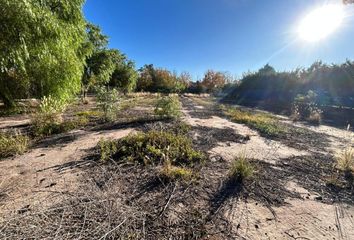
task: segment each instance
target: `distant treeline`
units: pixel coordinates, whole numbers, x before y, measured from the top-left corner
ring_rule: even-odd
[[[256,72],[245,74],[241,80],[224,89],[224,101],[232,101],[240,104],[255,105],[268,108],[277,107],[288,108],[299,96],[308,94],[309,91],[315,93],[315,101],[320,105],[330,105],[354,107],[354,62],[348,60],[342,64],[334,64],[330,65],[320,62],[316,62],[306,69],[297,69],[293,71],[285,72],[278,72],[268,64]]]

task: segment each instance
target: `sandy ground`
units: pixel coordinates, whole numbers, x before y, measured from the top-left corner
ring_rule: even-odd
[[[319,193],[311,192],[297,185],[297,182],[289,181],[286,187],[290,190],[300,193],[303,199],[286,199],[286,205],[273,208],[273,213],[265,206],[253,201],[248,202],[236,201],[230,204],[231,208],[224,213],[227,220],[233,223],[232,232],[241,238],[250,239],[346,239],[354,239],[354,206],[343,204],[326,204],[315,200]],[[231,122],[229,120],[215,116],[208,118],[200,118],[192,117],[189,111],[184,109],[184,120],[188,123],[194,126],[204,126],[208,127],[233,129],[237,133],[246,136],[250,136],[250,140],[246,144],[234,143],[223,143],[209,151],[211,155],[218,155],[229,161],[241,154],[271,163],[275,163],[278,159],[293,156],[309,155],[310,153],[292,148],[286,146],[279,142],[266,139],[262,137],[255,131],[244,125]],[[308,128],[314,131],[330,135],[331,143],[327,153],[334,153],[347,142],[352,136],[346,131],[327,126],[313,127],[304,126],[302,123],[297,125]],[[195,109],[203,109],[203,106],[196,105]],[[342,136],[346,136],[345,140]]]
[[[5,201],[0,197],[0,218],[12,212],[29,210],[37,205],[51,205],[57,201],[57,196],[64,192],[74,192],[79,185],[78,180],[82,172],[81,167],[88,163],[83,159],[101,138],[112,138],[117,139],[128,135],[134,129],[124,129],[95,132],[80,130],[48,139],[25,154],[21,156],[0,161],[0,188],[5,190],[6,196]],[[232,225],[232,230],[239,238],[252,239],[354,239],[354,207],[346,204],[326,204],[316,200],[319,193],[309,191],[301,187],[294,181],[290,181],[286,184],[288,189],[300,193],[303,199],[287,199],[286,204],[279,207],[273,207],[274,213],[261,204],[253,201],[239,201],[231,202],[231,208],[224,212],[225,216]],[[235,133],[250,137],[250,140],[243,144],[234,142],[222,143],[210,150],[209,154],[221,156],[228,161],[241,154],[273,164],[279,159],[294,156],[307,155],[311,153],[286,146],[279,142],[266,139],[262,137],[256,132],[244,125],[231,122],[227,119],[216,116],[205,118],[192,117],[187,109],[183,109],[185,121],[193,126],[200,126],[232,129]],[[333,153],[340,147],[344,145],[347,140],[343,140],[344,131],[325,126],[315,128],[309,126],[312,130],[325,133],[331,136],[331,145],[328,149],[328,153]],[[0,128],[25,124],[27,120],[1,119]],[[194,109],[203,110],[203,106],[196,105]]]
[[[70,132],[70,133],[54,137],[46,140],[38,146],[21,156],[0,161],[0,186],[6,195],[5,201],[0,201],[0,218],[8,214],[9,212],[27,210],[34,208],[38,205],[49,205],[54,204],[57,198],[63,192],[68,193],[73,192],[78,186],[78,178],[81,173],[81,167],[88,163],[84,159],[90,149],[94,147],[101,138],[110,138],[117,139],[128,135],[133,129],[126,129],[122,130],[95,132],[90,132],[82,130]]]

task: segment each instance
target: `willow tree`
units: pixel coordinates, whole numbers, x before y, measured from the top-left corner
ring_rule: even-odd
[[[81,10],[85,0],[0,0],[0,97],[7,107],[13,105],[14,99],[28,96],[39,97],[50,95],[63,99],[67,99],[73,94],[80,90],[80,82],[83,71],[85,55],[87,54],[83,46],[85,37],[85,21]]]

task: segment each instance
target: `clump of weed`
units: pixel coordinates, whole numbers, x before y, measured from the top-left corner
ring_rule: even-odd
[[[275,118],[267,114],[261,113],[253,113],[246,111],[245,111],[238,109],[229,109],[227,113],[231,118],[232,121],[239,123],[245,124],[250,127],[255,129],[261,133],[270,136],[278,136],[278,135],[286,132],[286,129],[281,125],[279,123]]]
[[[345,171],[354,171],[354,149],[351,147],[347,147],[347,148],[337,155],[337,167],[342,170]]]
[[[177,118],[181,116],[181,110],[180,112],[181,106],[181,104],[179,100],[178,96],[166,96],[157,101],[154,112],[155,112],[155,114],[161,117],[172,118]]]
[[[102,110],[103,114],[103,119],[108,122],[114,121],[117,119],[117,115],[120,108],[120,103],[119,94],[117,90],[115,89],[109,90],[104,87],[102,87],[97,89],[97,97],[98,107]]]
[[[9,157],[20,154],[22,154],[28,149],[29,143],[29,138],[26,136],[18,134],[0,133],[0,158],[4,158]]]
[[[229,173],[229,177],[232,181],[241,183],[245,180],[248,179],[253,176],[254,172],[254,168],[252,164],[248,161],[244,155],[234,159],[231,165]]]
[[[179,180],[186,181],[190,181],[193,177],[193,172],[192,170],[185,167],[183,167],[173,166],[169,160],[165,161],[163,168],[161,169],[160,174],[161,178],[168,181],[175,181]]]
[[[80,117],[89,118],[97,118],[102,116],[102,112],[96,111],[81,111],[83,112],[78,112],[77,111],[76,116]]]
[[[128,161],[135,162],[146,165],[151,164],[158,165],[163,164],[168,160],[174,166],[192,166],[203,161],[204,156],[201,152],[194,150],[191,140],[187,136],[179,134],[174,134],[170,132],[158,131],[148,131],[150,132],[132,134],[128,136],[111,143],[107,143],[108,147],[104,146],[104,150],[109,149],[109,151],[100,152],[101,159],[106,159],[110,158],[116,161]]]

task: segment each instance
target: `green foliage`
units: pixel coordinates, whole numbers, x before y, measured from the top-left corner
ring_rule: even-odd
[[[181,106],[181,104],[178,98],[178,96],[166,96],[162,98],[156,103],[155,109],[154,111],[156,115],[163,117],[173,118],[177,118],[181,116],[181,110],[180,112]]]
[[[227,113],[231,118],[232,121],[239,123],[245,124],[250,127],[258,131],[262,134],[269,136],[276,136],[278,135],[286,132],[286,129],[275,119],[271,116],[267,114],[259,113],[253,113],[236,109],[229,109]]]
[[[128,93],[133,91],[136,87],[138,77],[138,73],[135,69],[135,65],[133,61],[127,60],[124,54],[122,60],[116,63],[115,69],[110,80],[109,84],[110,86],[118,89],[124,93]]]
[[[254,172],[254,168],[252,164],[247,160],[245,156],[241,156],[234,159],[232,163],[230,168],[229,175],[230,179],[236,182],[242,182],[247,179],[248,179],[253,176]]]
[[[82,8],[84,0],[38,1],[14,0],[0,0],[0,96],[4,101],[6,105],[13,105],[13,99],[31,96],[40,97],[51,95],[63,99],[67,99],[80,89],[80,83],[84,62],[85,54],[82,49],[85,35],[85,22],[83,17]]]
[[[189,77],[186,73],[182,73],[179,77],[176,73],[172,73],[165,69],[159,68],[155,68],[151,63],[150,65],[146,65],[139,70],[140,74],[137,84],[137,90],[140,91],[156,92],[167,93],[178,93],[184,91],[189,83]]]
[[[62,113],[66,110],[67,103],[60,99],[53,98],[52,96],[48,96],[43,98],[36,114],[33,115],[31,120],[32,126],[32,132],[35,137],[43,137],[61,133],[69,131],[74,129],[78,127],[86,125],[88,123],[88,119],[84,117],[80,117],[77,119],[63,122]]]
[[[175,166],[192,166],[203,161],[204,157],[202,153],[193,149],[191,140],[186,136],[172,133],[170,132],[150,131],[146,133],[138,133],[130,135],[114,142],[106,143],[102,144],[104,151],[100,153],[101,159],[105,160],[110,158],[116,161],[131,161],[146,165],[149,164],[162,164],[168,161]]]
[[[15,134],[15,135],[7,133],[1,133],[0,131],[0,159],[3,158],[10,157],[15,155],[22,154],[28,149],[29,143],[29,138],[26,136]]]
[[[103,111],[104,115],[104,117],[103,115],[105,121],[112,121],[116,120],[119,109],[119,94],[117,90],[116,89],[108,90],[104,87],[100,87],[97,91],[97,97],[98,107]]]
[[[100,155],[100,160],[104,162],[109,160],[117,151],[117,145],[115,141],[111,140],[100,139],[100,140],[98,144]]]

